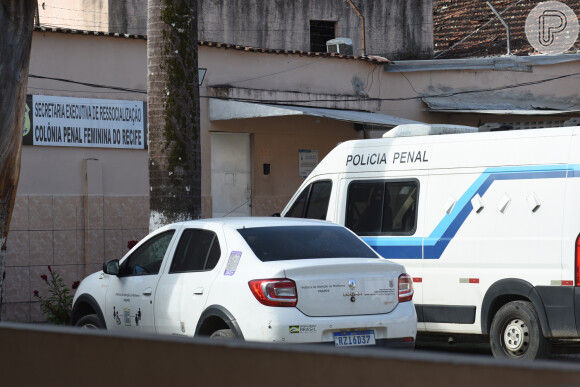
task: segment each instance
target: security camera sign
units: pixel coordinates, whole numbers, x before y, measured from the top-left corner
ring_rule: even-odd
[[[566,5],[558,1],[547,1],[539,4],[531,11],[526,20],[525,27],[526,36],[531,45],[540,53],[553,55],[560,54],[568,50],[576,41],[578,37],[579,29],[578,19],[574,11]]]

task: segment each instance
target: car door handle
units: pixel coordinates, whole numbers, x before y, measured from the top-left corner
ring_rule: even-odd
[[[194,294],[197,295],[202,295],[204,292],[204,288],[202,287],[198,287],[198,288],[194,290]]]
[[[143,295],[148,296],[150,296],[152,293],[152,288],[150,287],[148,288],[143,291]]]

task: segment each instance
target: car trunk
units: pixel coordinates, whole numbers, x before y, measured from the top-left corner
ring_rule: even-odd
[[[296,284],[298,297],[297,308],[303,313],[309,316],[338,316],[376,314],[383,314],[392,311],[398,303],[398,278],[402,271],[402,266],[380,259],[333,259],[331,260],[317,260],[316,264],[310,259],[307,266],[304,261],[285,261],[286,266],[285,271],[286,278],[294,280]]]

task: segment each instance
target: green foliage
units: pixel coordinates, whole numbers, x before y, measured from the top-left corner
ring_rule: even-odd
[[[40,276],[42,280],[46,282],[49,288],[48,296],[44,297],[40,296],[38,291],[34,290],[33,294],[40,302],[41,311],[47,318],[48,322],[58,325],[66,325],[70,324],[73,296],[72,291],[65,284],[63,279],[59,274],[52,270],[51,266],[48,266],[49,276],[45,274]],[[79,284],[79,281],[75,281],[72,286],[73,290],[77,288]]]

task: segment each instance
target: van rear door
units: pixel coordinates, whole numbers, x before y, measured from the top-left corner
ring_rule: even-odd
[[[414,177],[405,176],[400,172],[355,174],[348,174],[340,180],[339,187],[337,223],[344,225],[353,231],[383,257],[403,265],[414,280],[414,301],[420,315],[420,306],[422,302],[423,250],[422,215],[420,210],[424,205],[424,195],[420,195],[421,190],[425,190],[427,178],[426,173],[422,171],[414,171]],[[419,323],[419,329],[423,328]]]

